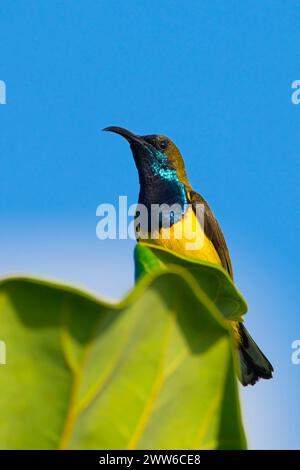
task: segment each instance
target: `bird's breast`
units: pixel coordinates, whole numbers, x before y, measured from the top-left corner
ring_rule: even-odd
[[[173,224],[166,227],[162,226],[155,230],[145,230],[141,227],[137,235],[138,241],[157,245],[187,257],[194,259],[206,260],[215,264],[221,265],[221,261],[217,252],[212,242],[205,234],[204,228],[197,217],[192,207],[188,206],[187,210],[181,215],[180,219],[175,221]]]

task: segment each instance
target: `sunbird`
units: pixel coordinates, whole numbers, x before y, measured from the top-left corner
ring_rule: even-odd
[[[213,213],[204,198],[192,188],[187,176],[183,158],[177,146],[167,137],[163,135],[137,135],[121,127],[111,126],[103,130],[118,134],[127,140],[130,146],[138,172],[140,187],[138,203],[144,205],[150,213],[152,205],[159,205],[166,204],[170,206],[177,205],[182,209],[174,213],[167,228],[160,221],[158,237],[151,234],[151,227],[148,226],[149,238],[146,243],[152,243],[193,259],[205,260],[223,267],[233,280],[232,263],[223,233]],[[239,379],[244,386],[253,385],[261,378],[266,379],[272,378],[273,367],[269,361],[252,338],[242,323],[230,321],[239,352],[240,364]],[[174,235],[177,224],[186,224],[191,227],[198,227],[197,234],[201,233],[201,242],[197,250],[187,249],[191,242],[191,238],[183,236],[180,240]],[[202,224],[196,209],[200,204],[204,209]],[[185,229],[180,232],[186,234]]]

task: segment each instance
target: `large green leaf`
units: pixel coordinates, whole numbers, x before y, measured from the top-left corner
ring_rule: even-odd
[[[3,279],[0,283],[0,338],[6,342],[8,364],[0,366],[1,387],[0,400],[0,447],[8,449],[105,448],[155,448],[159,449],[194,448],[244,448],[246,444],[241,422],[231,334],[219,311],[191,274],[179,267],[173,267],[167,271],[154,272],[144,276],[132,292],[119,305],[111,305],[77,289],[28,278]]]
[[[174,266],[181,266],[188,270],[193,276],[201,288],[209,297],[227,320],[243,321],[242,317],[247,311],[247,305],[241,294],[240,294],[229,276],[223,268],[206,261],[192,260],[160,247],[143,243],[137,243],[135,250],[135,261],[136,279],[140,278],[141,276],[154,270],[166,269]]]

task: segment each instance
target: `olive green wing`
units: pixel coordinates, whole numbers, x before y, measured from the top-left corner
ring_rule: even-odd
[[[233,277],[233,273],[231,261],[229,253],[224,236],[218,223],[213,213],[204,198],[198,193],[192,190],[189,193],[189,198],[194,210],[196,210],[196,204],[204,204],[204,231],[206,236],[210,239],[214,246],[219,256],[221,261],[224,268],[229,274],[232,279]]]

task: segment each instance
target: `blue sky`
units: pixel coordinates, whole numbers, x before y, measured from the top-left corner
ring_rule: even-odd
[[[98,241],[95,236],[96,208],[102,202],[116,203],[119,195],[128,195],[130,203],[137,201],[138,179],[129,149],[119,137],[99,132],[107,125],[121,125],[141,134],[164,133],[173,139],[182,150],[191,182],[208,200],[223,228],[232,256],[236,283],[250,306],[246,321],[250,331],[272,361],[276,369],[274,380],[243,391],[244,410],[250,445],[254,448],[299,448],[299,406],[300,366],[291,365],[291,341],[300,338],[300,316],[297,296],[299,249],[299,139],[300,107],[291,103],[291,83],[300,77],[300,53],[299,6],[296,1],[181,1],[157,0],[48,2],[3,0],[0,5],[0,79],[6,82],[8,104],[0,106],[0,156],[1,168],[0,201],[1,227],[0,235],[1,253],[0,274],[26,272],[78,283],[107,297],[119,297],[133,284],[132,241]]]

